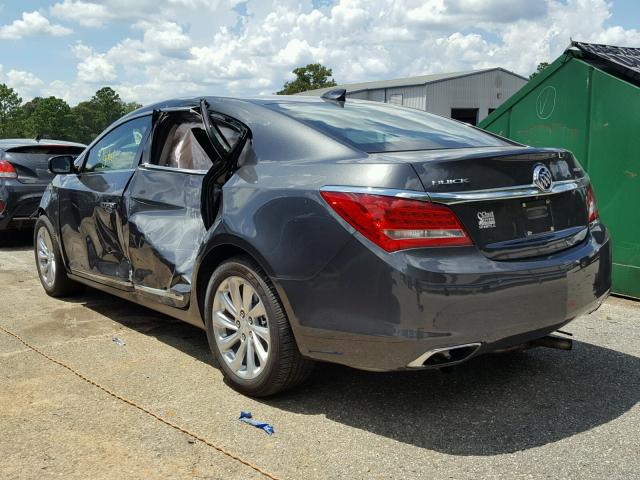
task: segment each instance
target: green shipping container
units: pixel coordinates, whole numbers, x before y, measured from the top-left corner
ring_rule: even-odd
[[[640,49],[573,42],[567,51],[528,83],[481,123],[479,127],[528,145],[542,147],[561,147],[572,151],[589,175],[595,190],[601,218],[609,229],[613,242],[613,292],[620,294],[640,298]]]

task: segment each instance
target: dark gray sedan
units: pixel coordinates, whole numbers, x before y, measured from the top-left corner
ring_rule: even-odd
[[[0,231],[25,227],[33,227],[39,202],[46,187],[54,176],[48,171],[48,158],[57,155],[66,155],[77,156],[84,150],[85,145],[77,143],[44,139],[40,140],[26,139],[1,139],[0,144]]]
[[[344,92],[334,91],[322,98],[284,97],[241,99],[212,97],[166,101],[135,111],[109,127],[75,161],[66,155],[50,159],[50,169],[57,174],[41,201],[35,233],[35,255],[42,286],[53,297],[75,292],[77,281],[205,328],[211,349],[230,384],[243,393],[263,397],[293,386],[307,377],[315,359],[376,371],[446,367],[483,353],[543,345],[569,349],[571,340],[548,334],[599,306],[610,290],[611,257],[608,233],[600,220],[590,180],[569,151],[522,146],[468,126],[423,112],[374,102],[344,100]]]

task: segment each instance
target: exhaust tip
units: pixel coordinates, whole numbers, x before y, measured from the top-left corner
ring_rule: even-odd
[[[573,344],[573,340],[570,338],[565,338],[548,335],[547,336],[534,340],[529,344],[534,347],[538,346],[557,349],[562,350],[572,350]]]
[[[480,347],[481,343],[466,344],[429,350],[413,361],[407,366],[411,368],[432,367],[441,367],[456,364],[464,361],[471,357]]]

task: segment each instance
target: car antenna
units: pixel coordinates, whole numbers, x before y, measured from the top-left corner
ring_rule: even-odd
[[[342,107],[343,107],[346,100],[346,89],[343,88],[333,89],[326,92],[320,97],[326,101],[334,102]]]

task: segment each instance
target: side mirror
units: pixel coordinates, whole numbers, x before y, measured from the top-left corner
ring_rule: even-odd
[[[68,155],[60,155],[49,158],[48,165],[50,173],[57,174],[66,174],[73,173],[74,163],[75,157]]]

